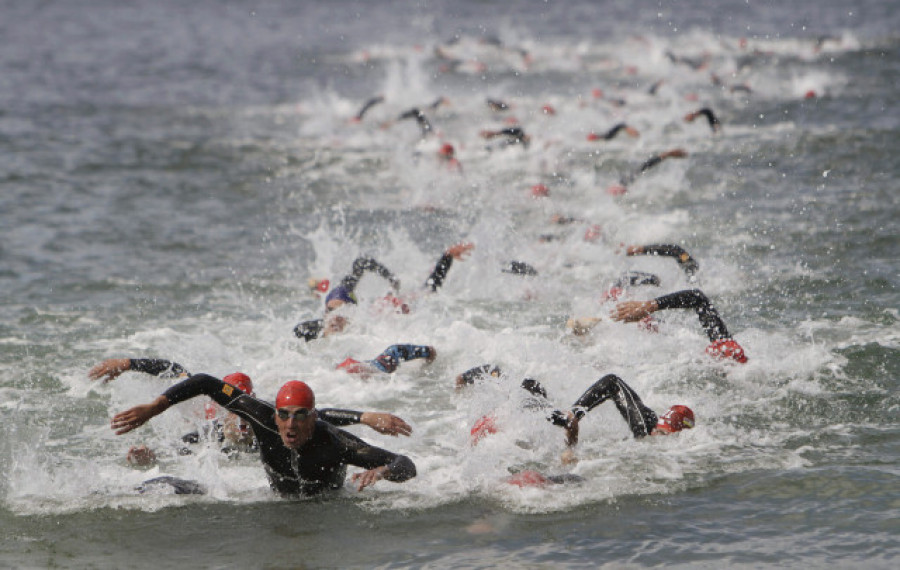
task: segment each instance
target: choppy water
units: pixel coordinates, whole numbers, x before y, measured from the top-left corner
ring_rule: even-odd
[[[0,3],[0,439],[0,567],[57,567],[684,566],[895,567],[898,556],[898,250],[900,14],[893,2],[534,2],[388,2],[160,2],[141,6],[88,1]],[[256,459],[227,460],[212,448],[181,458],[174,443],[195,421],[196,406],[184,403],[133,434],[117,438],[107,427],[111,414],[156,396],[168,382],[131,373],[106,386],[90,383],[85,372],[105,357],[163,357],[220,376],[243,369],[266,398],[291,377],[312,383],[321,405],[391,411],[413,423],[414,436],[399,440],[351,428],[368,441],[411,456],[420,470],[416,479],[321,500],[289,501],[272,496]],[[693,407],[699,426],[674,437],[635,442],[610,403],[585,418],[574,471],[586,482],[543,490],[511,487],[500,480],[521,466],[561,473],[562,434],[536,413],[519,410],[517,378],[538,377],[559,407],[569,405],[596,377],[619,373],[658,411],[677,401]],[[607,321],[580,339],[565,333],[566,317],[608,313],[601,293],[627,269],[655,272],[663,285],[640,298],[697,285],[711,297],[751,359],[744,367],[710,361],[695,315],[662,314],[658,335]],[[440,295],[419,298],[411,315],[384,314],[374,303],[385,287],[376,277],[365,277],[349,333],[307,344],[292,337],[293,324],[320,314],[322,301],[307,292],[308,277],[340,278],[360,253],[373,254],[398,274],[406,292],[415,292],[442,250],[461,239],[477,244],[471,258],[454,265]],[[345,357],[370,358],[395,341],[433,344],[440,353],[434,364],[408,363],[393,376],[365,381],[333,370]],[[618,243],[680,243],[702,264],[697,283],[689,283],[671,260],[623,257]],[[133,486],[158,473],[198,479],[211,489],[207,496],[136,495]],[[514,115],[532,137],[531,147],[488,150],[478,131],[499,126]],[[501,364],[508,376],[460,395],[452,389],[453,376],[484,361]],[[690,156],[664,162],[614,198],[605,189],[656,152],[679,147]],[[467,432],[475,419],[496,408],[507,429],[472,448]],[[442,96],[449,103],[426,113],[437,134],[424,140],[411,120],[384,125],[412,106],[424,108]],[[147,472],[128,467],[123,453],[137,442],[155,446],[162,462]],[[641,137],[589,143],[585,137],[623,120],[637,128]],[[712,106],[724,124],[719,134],[681,117],[702,106]],[[435,157],[442,142],[455,144],[463,171],[449,171]],[[511,258],[535,265],[540,275],[524,279],[499,272]],[[348,121],[368,98],[385,96],[358,125]],[[586,222],[564,227],[548,223],[553,213],[582,217]],[[672,61],[665,53],[708,62],[702,70]],[[488,97],[511,104],[506,116],[488,110]],[[460,60],[454,67],[434,55],[437,45]],[[531,199],[530,188],[547,185],[550,198]],[[602,227],[598,242],[582,239],[593,223]]]

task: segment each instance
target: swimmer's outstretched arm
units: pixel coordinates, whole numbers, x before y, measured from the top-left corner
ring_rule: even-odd
[[[176,362],[163,359],[140,359],[118,358],[105,360],[93,367],[88,373],[89,378],[93,380],[101,379],[105,382],[111,381],[126,371],[131,370],[167,378],[190,375],[188,371],[181,365]]]
[[[150,403],[133,407],[118,414],[113,417],[111,423],[111,428],[115,431],[116,435],[121,435],[131,431],[142,425],[154,417],[162,413],[169,408],[171,404],[165,395],[160,395]]]
[[[374,272],[389,282],[395,291],[399,290],[400,286],[400,282],[388,268],[373,258],[362,256],[354,260],[350,275],[345,276],[342,280],[340,286],[345,288],[349,292],[353,292],[359,281],[366,272]]]
[[[451,266],[454,259],[460,261],[464,260],[466,255],[468,255],[475,246],[469,242],[462,242],[452,246],[446,250],[438,261],[432,273],[426,281],[425,286],[435,293],[441,286]]]
[[[666,244],[657,245],[634,246],[628,246],[626,250],[626,255],[630,256],[643,255],[654,255],[675,258],[681,269],[689,276],[694,275],[699,268],[699,264],[693,259],[689,253],[678,245]]]
[[[319,419],[336,426],[344,426],[360,424],[365,425],[380,433],[393,436],[403,435],[408,437],[412,432],[412,427],[403,419],[389,413],[373,412],[363,412],[352,410],[326,408],[317,410]]]
[[[693,308],[698,315],[701,325],[711,341],[732,338],[715,308],[703,292],[697,289],[680,291],[648,301],[627,301],[618,303],[611,313],[611,317],[617,321],[633,322],[638,321],[658,310],[681,308]]]

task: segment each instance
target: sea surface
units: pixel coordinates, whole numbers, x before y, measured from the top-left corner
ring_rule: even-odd
[[[900,200],[900,9],[895,0],[777,2],[768,0],[622,1],[224,1],[1,0],[0,22],[0,568],[698,568],[896,568],[900,562],[900,343],[898,279]],[[178,405],[129,435],[115,436],[108,426],[112,414],[152,399],[175,381],[129,372],[109,383],[91,381],[86,372],[105,358],[164,358],[218,377],[240,370],[252,376],[259,397],[271,400],[284,380],[303,379],[315,389],[319,406],[392,412],[413,425],[412,436],[395,438],[353,425],[349,432],[414,460],[419,475],[403,485],[383,481],[359,493],[350,483],[331,496],[290,500],[273,495],[256,456],[230,458],[209,442],[182,456],[180,435],[202,424],[203,398]],[[521,378],[539,379],[554,406],[565,410],[596,378],[617,373],[658,413],[678,402],[694,409],[697,427],[669,437],[634,440],[611,402],[583,418],[575,465],[562,464],[563,432],[522,401]],[[660,285],[630,288],[633,301],[695,287],[706,293],[749,358],[745,365],[705,355],[708,341],[691,310],[660,311],[651,328],[611,321],[608,288],[627,270],[654,273]],[[291,332],[298,322],[322,316],[323,299],[308,288],[311,277],[338,282],[359,255],[373,256],[399,276],[409,315],[380,300],[389,287],[377,274],[362,278],[345,333],[306,343]],[[362,379],[334,368],[346,358],[368,359],[397,342],[434,345],[436,361],[405,363],[393,374]],[[421,287],[442,251],[461,241],[476,245],[434,295]],[[679,244],[701,265],[691,279],[670,258],[625,256],[626,245]],[[167,475],[198,481],[207,494],[137,493],[141,481]],[[522,469],[580,476],[581,483],[518,488],[505,480]],[[455,390],[455,375],[489,362],[504,374]],[[141,443],[155,449],[159,463],[141,470],[126,463],[126,450]],[[469,429],[485,413],[499,418],[500,431],[473,446]],[[617,191],[615,187],[654,155],[674,148],[687,156],[663,160]],[[481,136],[514,125],[530,136],[527,147]],[[589,335],[573,335],[568,319],[600,317]],[[711,108],[721,123],[718,131],[686,114]],[[639,134],[591,141],[623,121]],[[538,274],[525,277],[501,271],[513,261],[528,263]],[[430,130],[400,116],[414,108],[425,115]],[[352,118],[375,96],[384,97],[357,121]],[[454,145],[456,164],[439,154],[444,144]]]

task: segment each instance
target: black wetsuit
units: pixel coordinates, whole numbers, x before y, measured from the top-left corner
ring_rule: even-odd
[[[650,434],[657,424],[658,418],[655,412],[643,404],[637,393],[619,377],[612,374],[608,374],[597,381],[582,394],[575,403],[572,410],[576,418],[580,420],[586,413],[607,400],[612,398],[618,410],[636,438],[644,437]],[[566,413],[556,410],[548,418],[553,424],[565,427],[566,423]]]
[[[187,377],[191,375],[189,371],[177,362],[161,359],[130,359],[130,370],[146,373],[164,378]],[[337,426],[360,424],[362,412],[353,410],[329,408],[317,409],[319,419]],[[226,438],[223,424],[214,419],[205,434],[207,439],[211,439],[220,443],[225,443]],[[229,454],[239,451],[259,452],[259,444],[254,436],[252,443],[240,447],[227,445],[222,448],[223,452]],[[182,442],[190,444],[198,444],[203,438],[198,429],[182,436]],[[414,358],[421,358],[420,351],[416,351],[411,355],[405,355],[407,360]],[[178,454],[187,455],[194,453],[188,448],[181,448]]]
[[[273,490],[283,495],[308,495],[342,487],[345,478],[347,464],[369,469],[384,466],[389,468],[383,479],[395,482],[405,481],[417,475],[415,465],[409,458],[368,444],[359,438],[321,420],[316,420],[312,437],[299,450],[284,446],[275,421],[275,409],[273,405],[245,394],[238,389],[206,374],[197,374],[171,387],[164,394],[172,405],[202,394],[210,397],[225,408],[251,423],[260,445],[260,455]]]
[[[651,157],[643,163],[641,165],[638,170],[624,175],[620,180],[621,186],[627,186],[634,182],[638,176],[661,163],[666,158],[658,154]]]
[[[610,129],[602,136],[603,140],[611,140],[616,137],[619,132],[627,127],[626,123],[622,122],[617,124]]]
[[[368,100],[361,108],[357,114],[355,118],[361,121],[366,113],[373,107],[378,104],[384,101],[384,96],[377,96]]]
[[[721,125],[720,121],[718,118],[710,108],[703,108],[696,111],[695,115],[703,115],[707,120],[710,127],[713,132],[717,132]]]
[[[415,119],[420,128],[423,137],[430,135],[432,132],[432,127],[424,113],[417,108],[413,108],[401,114],[398,118],[398,120],[403,120],[411,118]]]
[[[702,327],[708,336],[710,341],[714,341],[732,338],[720,316],[715,308],[703,292],[697,289],[681,291],[656,298],[655,300],[660,310],[671,309],[689,308],[694,309],[698,316]]]
[[[360,280],[366,272],[374,272],[389,282],[396,291],[401,286],[399,281],[389,269],[373,258],[361,256],[354,260],[351,270],[351,273],[342,278],[339,287],[343,288],[351,296]]]
[[[649,435],[658,422],[658,418],[655,412],[644,405],[639,396],[618,376],[610,374],[601,378],[585,391],[574,403],[572,411],[579,421],[587,412],[609,399],[613,398],[616,406],[629,426],[635,437],[643,437]],[[524,378],[520,386],[533,396],[524,406],[533,408],[551,408],[546,390],[536,379]],[[503,372],[496,366],[489,363],[469,369],[461,375],[465,384],[472,384],[478,379],[483,379],[489,375],[497,377]],[[551,410],[546,419],[555,425],[565,427],[567,423],[567,414],[559,410]]]
[[[642,246],[642,251],[632,255],[645,255],[662,256],[675,258],[680,268],[689,276],[693,276],[699,268],[699,264],[690,255],[686,250],[677,245],[667,244],[651,245]]]

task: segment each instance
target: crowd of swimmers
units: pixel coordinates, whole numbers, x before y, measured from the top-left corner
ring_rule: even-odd
[[[360,424],[385,435],[410,436],[411,424],[390,412],[318,407],[314,389],[316,378],[286,381],[273,397],[256,393],[251,379],[241,371],[219,378],[203,373],[191,374],[183,365],[162,358],[123,358],[106,359],[89,371],[89,378],[108,382],[131,370],[175,381],[155,399],[115,414],[110,425],[118,435],[133,431],[171,407],[196,397],[207,397],[205,428],[185,434],[178,445],[179,453],[188,456],[199,441],[214,442],[227,454],[257,454],[273,490],[283,496],[311,495],[344,487],[349,465],[362,469],[350,477],[359,491],[381,480],[402,483],[418,475],[412,458],[375,446],[342,428]],[[589,335],[601,320],[638,324],[646,330],[656,330],[654,313],[682,308],[695,312],[709,343],[705,353],[717,360],[744,365],[749,359],[707,294],[695,285],[700,263],[681,246],[670,242],[627,246],[626,255],[672,258],[691,286],[642,300],[634,293],[644,287],[661,287],[661,279],[655,274],[629,270],[605,288],[604,297],[615,303],[607,315],[573,317],[566,322],[569,334]],[[472,366],[447,383],[462,391],[490,379],[513,382],[527,392],[530,404],[544,411],[545,419],[561,429],[561,465],[575,465],[580,426],[589,412],[610,399],[635,438],[675,434],[702,424],[688,405],[679,402],[660,413],[645,405],[638,393],[620,375],[605,373],[568,407],[559,408],[550,403],[546,388],[532,377],[513,381],[494,363]],[[395,273],[373,256],[358,256],[341,279],[309,278],[309,290],[324,296],[321,312],[296,324],[292,335],[306,343],[322,342],[324,338],[346,332],[355,315],[352,308],[365,301],[380,303],[403,315],[415,310],[419,296],[437,294],[448,277],[451,267],[473,253],[475,245],[464,241],[444,249],[422,285],[405,291]],[[419,360],[426,366],[438,357],[440,347],[389,340],[381,354],[336,362],[336,370],[366,378],[395,373],[403,363]],[[528,150],[535,141],[522,124],[512,120],[499,128],[481,130],[477,135],[489,144],[488,150],[509,147]],[[430,104],[407,108],[380,124],[384,129],[405,121],[415,122],[423,138],[438,137],[429,113],[448,103],[442,96]],[[621,195],[643,174],[668,159],[687,159],[690,153],[680,147],[653,153],[607,190],[611,195]],[[508,479],[515,485],[542,486],[580,482],[582,478],[569,472],[551,474],[528,469]],[[204,493],[202,483],[165,476],[146,481],[138,490],[144,492],[161,484],[183,494]],[[472,446],[504,428],[500,418],[488,412],[470,428]],[[588,141],[606,142],[623,135],[634,138],[642,135],[633,125],[623,121],[589,134]],[[689,124],[703,117],[714,136],[722,132],[722,120],[705,105],[679,117]],[[377,299],[360,300],[356,286],[369,274],[386,283],[386,293]],[[149,466],[158,460],[156,451],[144,444],[129,448],[126,459],[135,466]],[[526,277],[538,276],[540,271],[527,261],[512,260],[498,271]],[[350,121],[362,124],[375,108],[388,103],[380,94],[365,101]],[[461,171],[453,144],[442,140],[438,158]],[[670,62],[698,71],[709,62],[668,54]],[[495,98],[486,98],[491,113],[507,114],[512,105]],[[446,49],[438,48],[434,53],[446,66],[459,66]],[[552,225],[561,226],[586,220],[559,215],[550,219]],[[524,64],[531,61],[531,53],[512,49]],[[596,225],[588,224],[585,240],[596,239]],[[547,104],[541,112],[552,116],[556,110]],[[546,234],[541,240],[552,241],[554,234]],[[547,189],[534,189],[535,197]],[[650,88],[653,95],[661,82]]]

